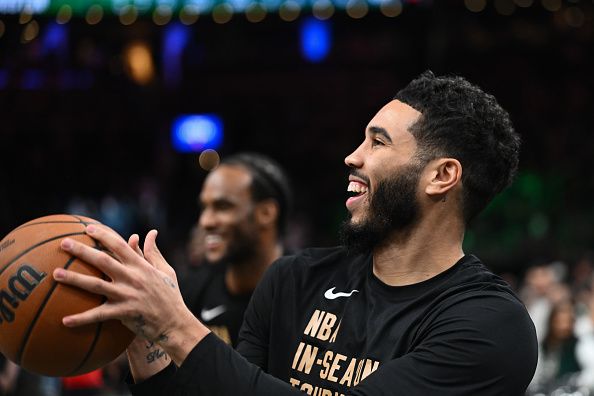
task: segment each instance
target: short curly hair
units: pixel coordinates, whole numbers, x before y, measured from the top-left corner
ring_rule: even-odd
[[[518,168],[521,139],[514,129],[508,113],[500,106],[494,96],[486,93],[460,76],[436,76],[430,71],[426,71],[396,94],[395,99],[407,104],[420,112],[421,116],[409,130],[417,141],[419,158],[425,162],[442,157],[452,157],[461,162],[463,170],[462,177],[463,195],[462,213],[466,224],[476,217],[496,195],[511,184]]]

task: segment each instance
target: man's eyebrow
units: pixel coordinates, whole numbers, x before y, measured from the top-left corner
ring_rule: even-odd
[[[386,139],[389,143],[392,143],[392,140],[386,129],[376,126],[370,126],[368,129],[369,133],[373,135],[380,135]]]
[[[212,205],[229,204],[234,206],[235,202],[227,197],[217,197],[208,202]],[[204,208],[207,204],[208,203],[201,199],[198,199],[198,203],[201,208]]]

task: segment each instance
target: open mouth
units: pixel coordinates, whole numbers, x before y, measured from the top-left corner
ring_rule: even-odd
[[[368,192],[368,187],[364,184],[360,182],[354,181],[350,181],[348,186],[347,188],[347,192],[351,193],[352,198],[353,197],[362,195]]]
[[[208,249],[212,249],[218,247],[222,242],[222,238],[220,235],[216,234],[207,234],[204,239],[205,244]]]
[[[348,183],[347,191],[350,195],[346,202],[347,209],[350,209],[368,193],[368,186],[361,182],[352,180]]]

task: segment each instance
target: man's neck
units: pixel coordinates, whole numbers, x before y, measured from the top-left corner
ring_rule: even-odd
[[[463,257],[462,243],[464,232],[463,224],[454,224],[447,222],[432,222],[427,221],[423,224],[418,224],[412,231],[405,233],[396,232],[389,236],[384,243],[374,249],[373,254],[373,272],[384,283],[391,286],[403,286],[418,283],[433,277],[451,267]]]
[[[234,295],[247,294],[253,292],[264,273],[270,264],[282,255],[283,252],[281,244],[275,244],[258,250],[259,253],[255,255],[251,258],[239,264],[229,264],[225,274],[225,283],[230,294]]]

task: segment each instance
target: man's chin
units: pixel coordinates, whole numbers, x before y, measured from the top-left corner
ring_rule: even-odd
[[[349,255],[364,254],[370,252],[376,244],[378,240],[377,235],[369,228],[369,224],[363,221],[357,221],[353,219],[350,219],[343,222],[339,233],[341,242],[346,248]]]
[[[361,213],[357,214],[349,213],[349,216],[347,220],[346,219],[343,225],[346,226],[355,228],[363,226],[366,222],[365,215],[364,217]]]
[[[209,253],[205,254],[205,258],[208,263],[211,264],[219,264],[223,261],[225,257],[225,253],[221,253],[217,252],[217,253],[212,252],[214,253]]]

